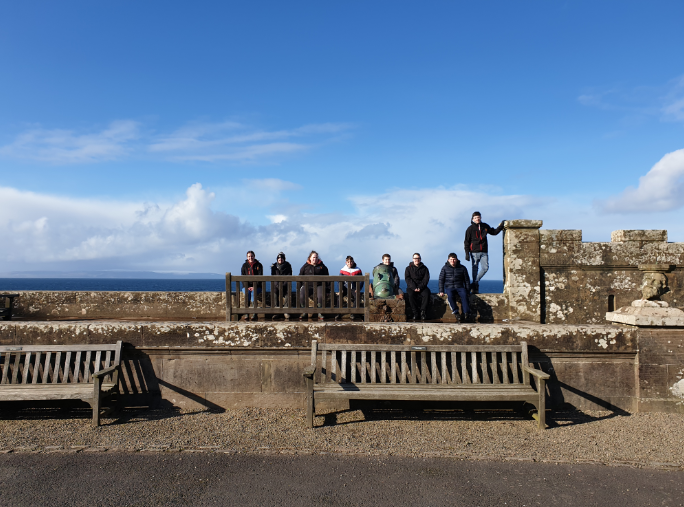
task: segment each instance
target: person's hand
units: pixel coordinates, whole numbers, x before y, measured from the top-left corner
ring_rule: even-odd
[[[248,289],[249,291],[253,291],[253,287],[249,287]]]
[[[466,261],[470,261],[470,254],[467,250],[465,254],[465,259]]]
[[[444,295],[445,294],[441,292],[437,294],[439,295],[437,296],[443,297]]]
[[[415,290],[414,288],[414,292],[420,292],[420,289],[416,288]]]
[[[396,299],[401,300],[405,299],[404,298],[404,295],[402,294],[400,294],[396,296]]]
[[[498,227],[502,227],[504,223],[504,221],[501,221]]]

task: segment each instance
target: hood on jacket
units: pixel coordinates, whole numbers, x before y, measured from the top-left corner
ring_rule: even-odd
[[[315,265],[319,265],[322,264],[322,261],[319,257]],[[306,264],[313,265],[313,264],[310,259],[307,259],[307,260]]]

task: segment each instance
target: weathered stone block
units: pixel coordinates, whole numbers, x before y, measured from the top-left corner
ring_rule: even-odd
[[[63,344],[67,345],[88,343],[88,323],[40,323],[18,322],[15,325],[15,343],[27,345],[44,345]]]
[[[88,324],[88,343],[94,344],[115,343],[120,340],[124,342],[136,346],[143,346],[142,325],[137,323],[118,322],[118,323],[99,322]]]
[[[0,345],[13,345],[15,342],[15,325],[11,323],[7,322],[0,322]]]
[[[616,230],[611,233],[611,242],[643,241],[652,242],[667,242],[667,230]]]
[[[582,242],[582,230],[561,230],[539,229],[540,239],[540,243],[543,245],[551,245],[560,242]]]

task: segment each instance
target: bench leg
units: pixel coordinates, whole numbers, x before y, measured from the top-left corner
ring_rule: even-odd
[[[93,411],[93,424],[96,428],[100,423],[100,379],[96,377],[93,379],[94,385],[94,389],[93,400],[91,404]]]
[[[545,379],[537,379],[538,390],[539,394],[538,409],[538,428],[541,432],[546,429],[545,416]]]
[[[313,378],[306,378],[307,390],[307,397],[306,401],[307,407],[307,411],[306,415],[308,428],[313,428],[314,408],[313,382]]]

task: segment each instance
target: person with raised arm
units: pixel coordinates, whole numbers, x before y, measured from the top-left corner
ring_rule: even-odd
[[[488,248],[487,235],[498,235],[504,227],[504,221],[501,222],[496,229],[481,221],[481,214],[478,210],[472,214],[471,225],[466,229],[464,245],[466,262],[472,259],[472,283],[471,288],[473,294],[479,294],[479,282],[488,270],[489,265],[488,258]]]

